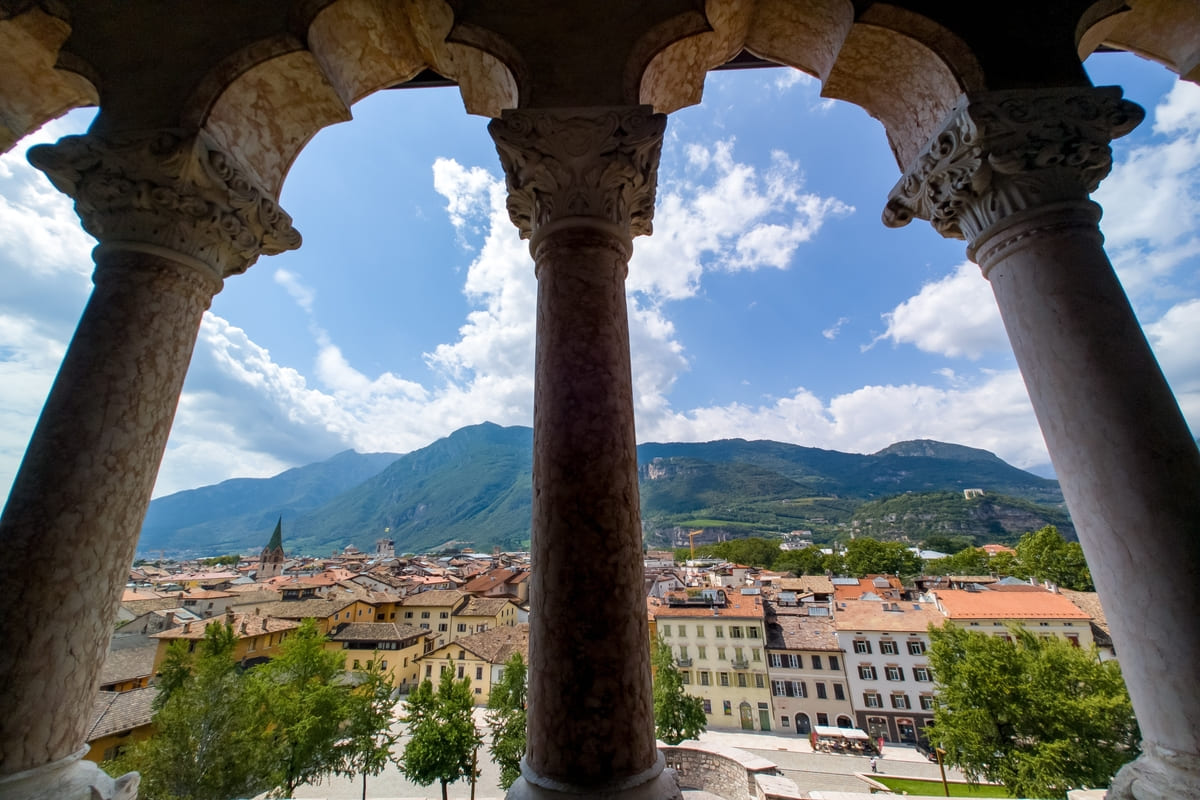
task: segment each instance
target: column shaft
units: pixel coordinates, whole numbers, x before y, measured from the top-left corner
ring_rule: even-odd
[[[538,280],[537,342],[533,464],[532,599],[536,612],[531,615],[528,765],[540,775],[558,781],[581,784],[605,783],[649,770],[656,758],[648,651],[648,629],[642,585],[641,533],[631,371],[624,285],[628,255],[624,244],[608,233],[570,227],[541,240],[534,253]]]
[[[83,744],[93,705],[98,672],[104,661],[121,591],[125,583],[202,316],[220,283],[214,276],[155,254],[114,251],[98,258],[95,285],[17,475],[0,523],[0,616],[5,626],[5,647],[0,650],[0,709],[0,774],[15,773],[69,756]]]
[[[1200,630],[1191,589],[1200,573],[1200,454],[1105,253],[1097,226],[1098,208],[1090,205],[1060,210],[1000,228],[976,246],[976,256],[991,285],[1110,624],[1147,752],[1157,757],[1173,752],[1200,762]]]

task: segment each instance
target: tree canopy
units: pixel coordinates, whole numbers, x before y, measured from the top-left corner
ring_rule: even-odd
[[[423,786],[440,781],[443,800],[447,800],[447,785],[462,778],[475,779],[475,751],[482,741],[472,718],[473,701],[469,678],[455,680],[452,669],[442,670],[438,689],[434,690],[432,682],[426,679],[411,693],[406,703],[404,720],[410,737],[399,762],[400,770],[411,780]]]
[[[653,698],[656,733],[657,737],[670,745],[676,745],[687,739],[696,739],[706,728],[706,718],[701,699],[685,693],[682,675],[676,666],[670,646],[660,638],[654,644],[652,652],[652,665],[654,669]]]
[[[961,769],[974,782],[982,778],[1003,784],[1015,797],[1064,798],[1070,788],[1107,786],[1120,766],[1138,755],[1139,734],[1130,701],[1116,661],[1100,662],[1095,651],[1076,648],[1060,637],[1038,637],[1016,626],[1009,630],[1010,640],[949,625],[930,629],[930,661],[939,687],[929,739],[946,752],[945,761]]]
[[[1029,575],[1039,581],[1048,581],[1063,587],[1079,591],[1094,591],[1091,575],[1080,543],[1066,541],[1054,526],[1047,526],[1035,532],[1028,532],[1022,536],[1016,548],[1019,560]]]
[[[489,749],[494,761],[500,768],[499,786],[506,791],[520,775],[520,761],[526,753],[527,700],[527,668],[520,653],[514,653],[505,664],[502,677],[492,688],[489,698],[487,721],[492,734],[492,742]]]
[[[336,769],[336,773],[349,777],[359,774],[362,778],[362,800],[367,800],[367,777],[379,775],[393,759],[392,749],[399,736],[390,728],[394,717],[395,701],[393,697],[394,688],[391,674],[385,668],[377,651],[367,665],[367,669],[358,673],[362,680],[352,691],[349,698],[349,712],[341,746],[341,760]]]
[[[104,768],[112,775],[133,771],[142,773],[139,796],[145,800],[220,800],[252,796],[274,787],[273,778],[262,766],[266,751],[262,721],[249,696],[247,684],[233,656],[235,637],[228,625],[211,624],[193,653],[183,640],[173,642],[163,663],[164,677],[155,705],[155,736],[134,745]]]

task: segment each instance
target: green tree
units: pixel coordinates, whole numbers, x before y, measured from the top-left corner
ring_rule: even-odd
[[[170,668],[171,684],[157,697],[153,736],[129,748],[121,757],[104,765],[112,776],[134,771],[142,773],[139,796],[145,800],[227,800],[234,797],[250,797],[273,787],[272,776],[264,766],[265,760],[263,721],[250,700],[247,681],[233,657],[235,638],[229,625],[211,623],[205,633],[192,654],[182,641],[173,645],[165,665]]]
[[[367,669],[358,673],[363,679],[350,693],[348,721],[343,732],[341,747],[342,760],[335,771],[345,777],[362,776],[362,799],[367,800],[367,777],[379,775],[392,760],[392,749],[399,736],[391,729],[395,705],[392,675],[384,669],[378,651],[368,662]]]
[[[1022,536],[1016,548],[1021,563],[1030,576],[1039,581],[1050,581],[1060,586],[1080,591],[1094,591],[1091,576],[1080,543],[1065,541],[1054,526],[1047,526],[1035,532],[1028,532]]]
[[[1070,787],[1106,787],[1120,766],[1137,756],[1139,735],[1130,700],[1116,661],[1100,662],[1095,651],[1080,649],[1057,637],[1040,638],[1016,626],[1011,629],[1013,641],[948,625],[930,629],[930,659],[938,689],[930,740],[946,751],[945,761],[963,770],[971,782],[982,778],[1001,783],[1016,797],[1063,798]]]
[[[875,574],[889,574],[907,576],[920,574],[924,565],[920,557],[908,550],[903,542],[883,542],[870,538],[860,537],[850,541],[846,546],[844,560],[846,571],[857,578]]]
[[[927,562],[926,569],[927,574],[948,575],[989,575],[992,569],[992,565],[986,551],[981,548],[968,547],[948,557]]]
[[[520,761],[526,753],[527,700],[527,668],[520,653],[515,653],[507,660],[501,680],[493,687],[489,697],[487,720],[492,736],[490,751],[494,761],[500,768],[499,786],[506,791],[520,775]]]
[[[338,769],[345,755],[341,745],[341,729],[351,717],[350,689],[344,682],[344,657],[341,652],[325,650],[325,639],[318,630],[314,621],[309,618],[282,643],[277,657],[255,669],[252,676],[254,694],[267,728],[268,760],[277,785],[290,798],[296,786],[323,778]]]
[[[1029,573],[1016,555],[1012,553],[1001,551],[992,556],[989,562],[990,571],[1001,576],[1008,576],[1024,580],[1029,577]]]
[[[447,785],[462,778],[476,778],[475,752],[481,741],[472,716],[473,698],[468,677],[456,682],[451,669],[444,669],[436,693],[430,680],[424,680],[408,698],[404,717],[410,737],[398,764],[405,776],[424,787],[439,780],[443,800],[447,800]]]
[[[774,564],[773,569],[785,572],[791,572],[797,575],[821,575],[828,569],[836,572],[831,565],[832,557],[823,553],[816,547],[806,547],[801,549],[782,551]]]
[[[660,637],[654,644],[652,652],[652,664],[654,668],[653,697],[656,735],[669,745],[676,745],[686,739],[696,739],[706,728],[706,718],[701,699],[685,693],[681,673],[676,667],[671,647]]]

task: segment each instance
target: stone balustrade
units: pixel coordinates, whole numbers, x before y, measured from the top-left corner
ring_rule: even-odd
[[[806,797],[792,781],[782,776],[773,762],[742,750],[713,744],[691,742],[680,746],[658,745],[668,768],[675,770],[681,789],[705,791],[729,800],[767,800],[773,798],[788,800]]]

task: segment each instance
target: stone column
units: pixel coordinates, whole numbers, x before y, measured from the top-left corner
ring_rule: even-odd
[[[624,286],[634,236],[650,233],[658,162],[666,119],[645,107],[507,111],[489,126],[507,177],[510,216],[530,243],[538,284],[534,432],[528,748],[520,779],[510,788],[509,798],[584,796],[663,798],[679,796],[655,744],[649,659],[628,326]]]
[[[259,255],[299,246],[299,237],[277,205],[202,136],[159,132],[107,141],[94,136],[71,137],[30,151],[30,161],[46,172],[57,187],[73,197],[85,228],[96,237],[94,288],[45,405],[0,520],[0,615],[5,631],[0,658],[0,797],[71,797],[132,797],[136,792],[136,774],[113,782],[81,758],[100,668],[104,662],[121,591],[124,587],[203,313],[227,275],[245,270]]]
[[[1101,209],[1087,198],[1111,168],[1110,140],[1131,130],[1143,117],[1140,107],[1123,100],[1117,87],[992,92],[964,97],[944,128],[892,192],[884,219],[901,225],[916,215],[930,220],[942,234],[967,239],[968,252],[990,282],[1102,601],[1143,736],[1143,754],[1117,774],[1109,798],[1200,798],[1200,631],[1194,594],[1200,570],[1200,454],[1105,253],[1098,225]]]

